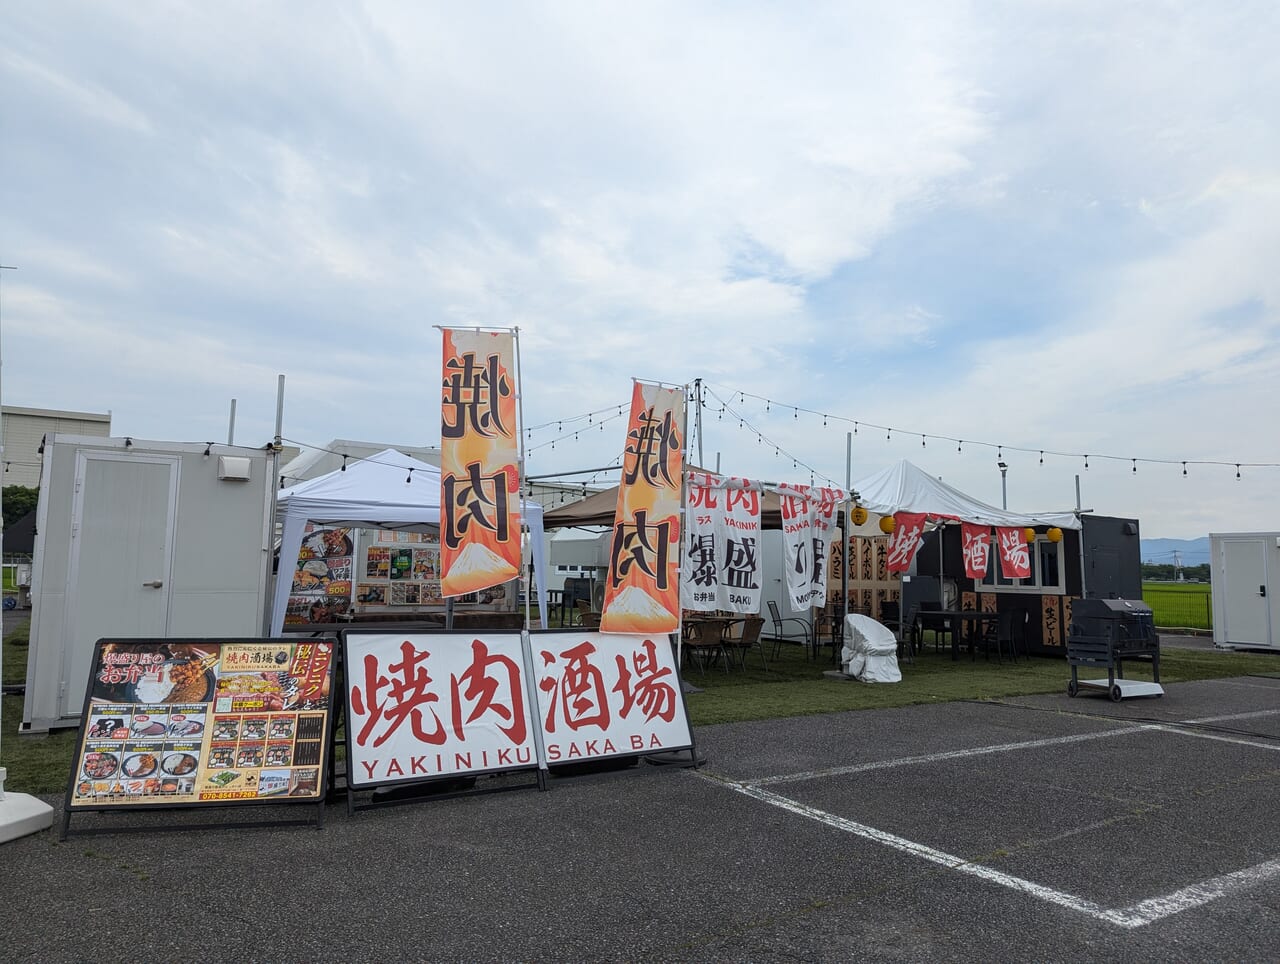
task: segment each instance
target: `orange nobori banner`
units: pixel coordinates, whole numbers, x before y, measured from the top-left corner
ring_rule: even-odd
[[[521,554],[516,397],[513,333],[444,329],[441,428],[441,595],[458,596],[510,581],[521,574]]]
[[[623,460],[623,471],[613,529],[600,630],[605,633],[637,634],[676,632],[680,621],[679,570],[680,519],[683,466],[685,391],[635,382]]]

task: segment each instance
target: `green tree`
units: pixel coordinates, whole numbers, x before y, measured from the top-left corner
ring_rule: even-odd
[[[28,513],[36,508],[38,502],[39,488],[13,485],[0,488],[0,500],[3,504],[3,524],[5,529]]]

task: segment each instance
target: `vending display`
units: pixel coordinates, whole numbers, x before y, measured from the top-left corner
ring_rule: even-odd
[[[327,756],[334,647],[333,640],[100,640],[96,645],[82,722],[81,737],[68,792],[68,807],[96,808],[229,802],[260,802],[270,799],[319,800],[324,788],[323,770]]]

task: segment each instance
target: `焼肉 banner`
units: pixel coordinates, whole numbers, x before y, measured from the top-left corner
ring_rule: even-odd
[[[513,333],[444,329],[441,425],[441,591],[445,597],[460,596],[509,581],[521,575],[521,548],[518,461],[519,455]]]
[[[67,802],[69,809],[225,803],[263,803],[281,800],[318,802],[324,793],[330,726],[330,692],[335,644],[330,640],[148,640],[100,640],[96,645]]]
[[[680,515],[683,478],[683,429],[685,394],[683,389],[669,389],[636,381],[634,387],[623,459],[622,475],[612,534],[600,630],[607,633],[646,634],[675,632],[680,622],[679,573]]]
[[[486,632],[482,637],[460,633],[400,634],[349,632],[344,634],[347,710],[348,784],[354,788],[428,780],[432,778],[537,766],[537,757],[520,633]]]

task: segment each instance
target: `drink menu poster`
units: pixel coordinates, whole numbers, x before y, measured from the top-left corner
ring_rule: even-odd
[[[331,688],[335,647],[334,640],[241,639],[237,640],[98,640],[93,657],[78,745],[68,789],[67,809],[317,801],[323,798],[330,737]]]

